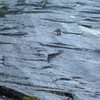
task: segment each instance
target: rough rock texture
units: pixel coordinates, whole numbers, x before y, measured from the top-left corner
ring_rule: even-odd
[[[70,96],[66,93],[71,93],[75,100],[100,100],[100,41],[100,0],[50,0],[50,2],[44,6],[41,0],[27,0],[20,2],[16,0],[0,0],[0,7],[3,7],[4,5],[8,6],[8,10],[5,17],[0,18],[0,84],[9,87],[23,92],[29,94],[38,96],[42,100],[71,100]]]

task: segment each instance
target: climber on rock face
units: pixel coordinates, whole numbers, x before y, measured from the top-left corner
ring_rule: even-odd
[[[56,29],[55,31],[54,29],[55,34],[59,36],[60,36],[62,32],[61,31],[60,29]]]

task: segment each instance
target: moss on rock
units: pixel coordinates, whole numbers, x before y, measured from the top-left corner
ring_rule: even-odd
[[[33,96],[25,96],[24,95],[23,100],[39,100],[37,97]]]
[[[6,6],[4,6],[0,8],[0,17],[5,17],[6,14],[8,10],[8,7]]]
[[[5,17],[5,13],[6,14],[4,10],[0,9],[0,17]]]

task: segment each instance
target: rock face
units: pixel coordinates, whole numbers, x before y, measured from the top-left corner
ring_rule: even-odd
[[[41,0],[5,0],[0,0],[0,7],[8,6],[7,12],[6,12],[5,16],[0,18],[0,84],[25,93],[38,96],[42,100],[73,100],[71,99],[80,100],[100,100],[100,59],[100,0],[50,0],[45,6],[45,7],[41,4]],[[55,34],[56,30],[60,29],[60,35]]]

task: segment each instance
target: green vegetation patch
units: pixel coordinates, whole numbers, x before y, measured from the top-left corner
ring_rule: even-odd
[[[31,96],[25,96],[24,95],[23,100],[39,100],[37,97],[33,96],[29,97]]]
[[[6,12],[4,10],[0,9],[0,17],[5,17]]]
[[[0,8],[0,17],[5,17],[6,14],[8,10],[8,7],[6,6],[4,6]]]

